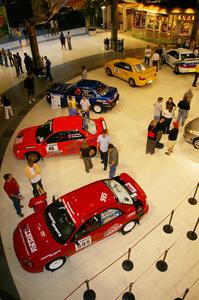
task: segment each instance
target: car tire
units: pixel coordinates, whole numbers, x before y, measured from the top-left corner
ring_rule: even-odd
[[[197,139],[194,139],[193,143],[194,147],[194,148],[199,150],[199,138],[195,138]]]
[[[131,220],[133,221],[130,221],[123,226],[121,230],[121,233],[124,235],[130,232],[136,225],[136,221],[135,220]]]
[[[98,104],[95,104],[93,107],[93,111],[96,113],[100,114],[102,111],[102,106]]]
[[[129,84],[131,87],[135,87],[135,83],[134,79],[130,78],[129,79]]]
[[[92,146],[91,147],[92,152],[91,157],[94,157],[96,155],[97,151],[96,147]]]
[[[34,152],[30,152],[25,155],[25,156],[27,160],[31,160],[36,163],[37,162],[40,160],[40,155],[38,153]]]
[[[112,76],[112,72],[110,68],[108,66],[106,69],[106,73],[108,76]]]
[[[48,271],[54,272],[55,271],[59,269],[64,265],[66,261],[66,257],[61,257],[57,258],[49,262],[45,265],[45,269]]]
[[[179,67],[176,65],[174,69],[174,72],[177,74],[179,74]]]

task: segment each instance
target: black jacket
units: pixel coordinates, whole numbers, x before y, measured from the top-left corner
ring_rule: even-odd
[[[181,109],[186,110],[190,110],[190,105],[187,100],[182,100],[178,103],[178,107]]]
[[[177,138],[179,130],[178,128],[174,128],[169,131],[168,139],[172,141],[175,141]]]

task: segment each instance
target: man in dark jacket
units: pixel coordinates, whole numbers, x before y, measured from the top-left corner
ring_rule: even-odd
[[[24,53],[24,63],[26,67],[27,73],[29,75],[33,73],[33,62],[31,57],[26,53]]]
[[[110,169],[109,173],[109,177],[110,179],[114,177],[116,172],[116,167],[118,166],[119,156],[117,148],[112,144],[109,144],[108,148],[109,162]]]
[[[181,125],[183,126],[185,122],[185,120],[189,110],[190,110],[190,106],[189,102],[188,102],[186,97],[184,97],[183,100],[179,101],[178,106],[179,110],[178,111],[178,116],[177,121],[179,125],[180,123],[180,119],[181,121]]]
[[[28,97],[28,101],[30,105],[31,103],[34,102],[35,102],[35,91],[34,82],[34,78],[32,74],[29,74],[25,80],[24,81],[24,88],[26,89]]]
[[[168,140],[168,148],[166,152],[165,153],[165,154],[170,155],[172,153],[173,153],[174,146],[178,136],[179,131],[178,127],[178,123],[177,122],[173,122],[173,128],[169,131]]]
[[[46,57],[48,56],[44,56],[45,64],[46,73],[45,78],[47,81],[48,77],[51,82],[53,81],[51,73],[51,61]]]

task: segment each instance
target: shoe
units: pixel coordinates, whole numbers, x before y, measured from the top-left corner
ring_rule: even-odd
[[[21,217],[24,217],[24,214],[22,213],[17,214]]]
[[[30,104],[33,102],[29,101],[27,102]]]
[[[107,170],[107,167],[104,167],[104,171]]]
[[[165,152],[166,155],[170,155],[170,153],[169,152]]]
[[[94,167],[92,166],[89,168],[92,169]]]
[[[86,170],[87,173],[89,173],[89,170]]]
[[[35,102],[35,98],[33,98],[32,101]]]
[[[21,205],[19,206],[22,208],[25,206]]]
[[[101,162],[102,163],[103,163],[102,159]]]
[[[193,87],[197,87],[197,85],[192,85]]]

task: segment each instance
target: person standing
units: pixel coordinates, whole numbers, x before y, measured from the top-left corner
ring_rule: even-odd
[[[88,119],[90,118],[90,112],[89,114],[90,107],[90,103],[88,99],[87,99],[85,95],[83,95],[81,101],[80,100],[81,110],[84,115],[85,112],[85,114]]]
[[[196,64],[196,69],[194,79],[192,86],[195,87],[197,87],[197,81],[199,77],[199,64]]]
[[[159,122],[157,122],[156,127],[156,136],[155,147],[161,149],[164,147],[163,143],[160,143],[161,139],[165,129],[165,118],[163,117],[162,116]]]
[[[19,69],[18,60],[16,56],[16,54],[14,54],[13,57],[13,64],[15,68],[16,72],[16,76],[19,77],[20,74]]]
[[[172,153],[173,153],[174,146],[178,136],[179,131],[178,127],[178,123],[177,122],[173,122],[173,128],[169,131],[168,140],[168,147],[166,152],[165,153],[165,154],[170,155]]]
[[[151,50],[150,45],[148,45],[145,50],[145,56],[144,61],[148,66],[150,64],[150,60],[152,53],[152,48]]]
[[[49,81],[52,82],[53,80],[51,73],[51,61],[46,57],[48,56],[44,56],[45,64],[46,73],[45,77],[46,81],[49,77]]]
[[[22,34],[19,28],[17,28],[16,31],[16,35],[17,35],[20,46],[21,48],[22,46],[22,42],[21,38]]]
[[[60,39],[61,47],[62,51],[64,47],[66,49],[65,41],[65,37],[62,31],[61,31],[59,39]]]
[[[8,120],[9,120],[10,115],[11,116],[14,116],[13,110],[11,104],[11,102],[6,96],[5,94],[2,98],[2,103],[4,108],[5,114],[5,119]]]
[[[83,80],[87,79],[87,71],[86,66],[83,65],[82,67],[81,78]]]
[[[24,27],[23,32],[26,42],[26,47],[28,44],[28,37],[29,39],[28,35],[28,31],[26,27]]]
[[[146,150],[146,154],[151,154],[151,155],[155,153],[156,137],[156,128],[157,122],[156,120],[152,120],[148,127],[147,137]]]
[[[190,105],[186,98],[184,96],[183,100],[179,101],[178,106],[179,110],[178,111],[178,116],[177,121],[179,125],[180,123],[180,119],[181,121],[181,125],[183,126],[185,122],[185,120],[189,110],[190,110]]]
[[[51,32],[52,36],[55,34],[55,24],[53,20],[51,20],[50,23]]]
[[[162,115],[165,119],[164,126],[164,133],[169,134],[170,127],[171,121],[172,123],[173,113],[173,106],[171,105],[167,105],[166,109],[164,109]]]
[[[89,172],[89,170],[93,168],[93,165],[91,160],[91,156],[92,148],[89,146],[88,145],[86,141],[84,140],[83,140],[80,150],[80,158],[82,158],[85,166],[85,170],[88,174]]]
[[[24,88],[25,88],[27,92],[28,100],[29,104],[32,104],[30,103],[35,102],[35,93],[34,78],[32,74],[28,75],[24,81]]]
[[[118,167],[119,156],[117,148],[112,144],[109,144],[108,147],[108,158],[110,170],[109,173],[109,178],[111,179],[115,176],[117,165]]]
[[[28,75],[33,73],[33,62],[31,57],[26,53],[24,53],[24,62],[27,72]]]
[[[162,107],[163,97],[158,97],[157,101],[153,104],[154,108],[154,120],[156,120],[158,122],[160,119],[162,112]]]
[[[70,95],[68,98],[68,108],[69,116],[76,116],[78,114],[78,110],[77,105],[75,98]]]
[[[152,58],[152,63],[154,67],[155,65],[157,72],[159,68],[159,64],[160,56],[157,52],[157,50],[156,50],[153,55]]]
[[[10,50],[8,48],[7,53],[7,55],[9,59],[11,67],[13,67],[13,56]]]
[[[169,97],[167,101],[166,102],[166,110],[168,107],[172,107],[173,112],[173,114],[176,109],[176,104],[174,102],[172,97]]]
[[[4,65],[7,67],[9,67],[8,63],[7,54],[5,50],[4,49],[3,47],[2,50],[2,54],[4,61]]]
[[[165,62],[165,57],[167,49],[167,44],[164,44],[162,47],[162,51],[161,64],[162,66]]]
[[[108,169],[107,168],[108,160],[108,147],[110,139],[109,135],[108,134],[106,129],[105,129],[101,132],[103,133],[99,135],[97,141],[97,152],[100,153],[101,161],[104,165],[104,170]]]
[[[163,50],[160,44],[159,43],[157,50],[156,48],[156,53],[160,54],[159,55],[159,61],[160,65],[162,61]]]
[[[29,159],[28,161],[27,159],[27,164],[25,169],[25,173],[29,180],[33,188],[33,193],[34,197],[36,197],[42,194],[46,194],[46,192],[44,191],[41,179],[41,169],[39,165],[35,163],[34,162],[33,160]]]
[[[19,71],[21,74],[24,73],[22,67],[22,61],[21,57],[17,51],[16,57],[18,61]]]
[[[0,52],[0,65],[3,66],[3,57],[1,49]]]
[[[3,177],[5,181],[4,186],[3,185],[4,190],[10,199],[12,200],[13,204],[14,207],[17,213],[20,217],[24,217],[23,213],[21,212],[21,208],[23,207],[20,203],[22,197],[20,193],[20,187],[18,183],[14,177],[9,173],[8,173],[3,176]]]
[[[69,31],[66,37],[68,46],[69,51],[70,50],[72,50],[71,38],[70,33]]]

